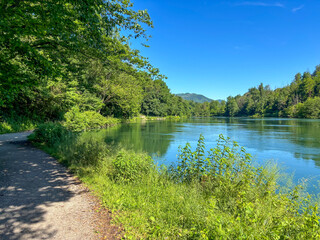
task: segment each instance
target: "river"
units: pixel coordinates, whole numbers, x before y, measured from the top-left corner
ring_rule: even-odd
[[[121,144],[124,148],[131,148],[137,151],[144,151],[151,155],[159,164],[164,164],[168,165],[177,161],[178,147],[183,146],[188,142],[195,147],[201,133],[205,138],[205,142],[208,150],[215,145],[220,133],[230,138],[246,148],[247,152],[251,153],[256,161],[262,163],[270,160],[275,161],[289,173],[294,173],[294,179],[306,178],[311,179],[313,183],[320,179],[320,120],[263,118],[264,119],[246,118],[193,118],[180,121],[157,121],[126,124],[104,130],[99,133],[107,143]]]

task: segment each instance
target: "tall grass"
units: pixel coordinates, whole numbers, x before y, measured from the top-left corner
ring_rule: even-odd
[[[16,116],[16,117],[3,118],[2,119],[0,115],[0,134],[10,133],[26,131],[35,129],[39,124],[40,123],[39,121],[28,118]]]
[[[64,134],[57,133],[49,137],[57,140],[52,142],[43,138],[46,134],[35,132],[32,139],[43,146],[60,160],[66,164],[87,184],[100,196],[105,206],[114,212],[114,221],[121,224],[124,229],[124,237],[131,239],[319,239],[320,235],[318,206],[309,195],[304,195],[302,186],[295,186],[289,187],[279,185],[279,169],[273,165],[265,166],[257,166],[253,163],[250,155],[236,143],[220,136],[216,146],[207,151],[204,139],[201,135],[196,150],[192,151],[192,147],[188,144],[180,149],[180,154],[176,165],[168,168],[156,166],[146,153],[137,153],[109,146],[103,141],[86,134],[74,134],[60,129]]]

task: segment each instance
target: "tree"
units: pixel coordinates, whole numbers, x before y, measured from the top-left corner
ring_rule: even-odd
[[[318,97],[314,97],[316,98],[309,98],[302,106],[301,104],[299,116],[301,117],[308,118],[320,118],[320,98]]]
[[[245,111],[243,112],[247,113],[245,114],[250,116],[255,114],[255,109],[254,102],[251,97],[252,96],[248,96],[246,99],[245,107]]]
[[[317,65],[315,69],[315,70],[312,75],[313,77],[319,74],[320,72],[320,65]]]
[[[160,80],[156,80],[151,82],[145,87],[144,92],[145,90],[145,95],[142,104],[142,113],[147,115],[156,116],[166,116],[168,112],[168,109],[171,96],[169,88],[167,86],[164,81]]]
[[[316,69],[313,74],[313,76],[315,83],[315,96],[320,96],[320,66],[319,64],[316,68]]]
[[[231,117],[237,116],[235,115],[238,113],[239,109],[238,105],[235,99],[236,98],[230,97],[227,98],[226,109],[226,114]]]
[[[102,112],[105,115],[114,115],[117,117],[122,117],[127,118],[138,115],[141,109],[141,105],[143,97],[142,93],[142,89],[139,85],[134,77],[124,73],[122,73],[110,80],[110,86],[106,94],[108,98],[104,99],[105,107]]]
[[[219,101],[211,101],[209,105],[210,105],[210,115],[212,116],[216,116],[220,115],[221,109]]]
[[[146,36],[143,26],[153,26],[147,11],[132,11],[132,3],[128,0],[111,0],[105,1],[101,0],[83,1],[61,0],[62,1],[48,0],[39,1],[29,0],[5,0],[0,2],[0,104],[0,108],[9,108],[21,93],[48,80],[48,78],[55,79],[59,77],[67,78],[70,72],[75,72],[82,68],[74,59],[82,58],[91,59],[100,59],[106,63],[126,60],[141,67],[146,65],[146,61],[134,51],[130,51],[125,38],[120,36],[119,32],[124,29],[132,32],[134,37]]]
[[[302,77],[301,73],[297,73],[295,76],[295,78],[294,82],[298,83],[299,85],[301,82]]]
[[[234,97],[228,97],[225,110],[225,115],[230,116],[251,116],[256,114],[262,116],[298,117],[317,118],[318,114],[318,110],[317,105],[319,101],[317,97],[320,96],[320,65],[318,65],[312,75],[308,72],[305,72],[302,76],[300,73],[296,74],[294,79],[290,85],[284,87],[271,90],[269,85],[265,86],[262,83],[257,87],[250,88],[244,95],[238,95]],[[210,105],[211,113],[214,115],[217,110],[217,104],[213,101]],[[201,113],[201,108],[196,106],[194,111],[196,115]]]
[[[307,100],[307,98],[311,98],[313,95],[315,86],[315,82],[310,73],[309,72],[305,72],[303,76],[302,85],[304,97],[304,100]]]

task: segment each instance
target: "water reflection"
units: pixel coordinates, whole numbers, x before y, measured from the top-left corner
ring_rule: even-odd
[[[179,127],[174,122],[164,121],[159,121],[155,122],[146,122],[130,124],[125,124],[115,128],[111,128],[102,132],[105,136],[105,142],[109,144],[119,144],[123,147],[129,149],[133,149],[137,151],[144,151],[152,155],[163,156],[166,154],[171,142],[173,141],[174,137],[173,133],[177,132]]]
[[[318,120],[283,119],[236,119],[235,121],[246,123],[241,126],[251,131],[253,137],[257,133],[260,143],[263,143],[262,149],[277,149],[290,152],[294,154],[295,158],[307,160],[314,160],[316,165],[320,167],[320,121]]]
[[[108,143],[120,144],[124,147],[140,151],[145,151],[151,155],[157,155],[156,160],[163,160],[166,165],[177,160],[176,156],[178,152],[178,146],[189,142],[195,146],[201,132],[205,136],[207,145],[215,144],[218,137],[221,133],[238,142],[242,146],[246,147],[248,151],[262,161],[270,159],[274,159],[296,172],[299,177],[307,177],[311,175],[320,175],[320,120],[281,119],[269,118],[262,119],[240,118],[194,118],[179,122],[171,121],[162,121],[128,124],[102,131],[98,134]]]
[[[239,118],[220,118],[216,119],[196,119],[189,121],[193,123],[196,129],[197,124],[203,124],[206,122],[216,126],[216,131],[219,130],[224,134],[237,141],[242,145],[246,147],[255,149],[260,152],[271,150],[279,150],[292,153],[297,158],[307,160],[314,160],[317,165],[320,166],[320,120],[294,119],[279,119],[269,118],[261,119]]]

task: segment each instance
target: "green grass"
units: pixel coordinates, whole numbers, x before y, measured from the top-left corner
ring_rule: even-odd
[[[191,146],[187,145],[180,149],[178,164],[167,169],[156,166],[145,153],[137,153],[119,148],[115,146],[108,146],[103,140],[87,133],[75,134],[66,131],[58,126],[48,134],[43,133],[47,128],[40,129],[31,137],[36,144],[40,145],[66,165],[101,198],[105,207],[112,210],[114,221],[122,226],[127,239],[320,239],[319,216],[319,210],[315,200],[303,192],[302,186],[279,185],[280,174],[278,169],[275,165],[257,166],[252,162],[251,157],[245,150],[221,135],[217,146],[207,151],[203,137],[200,137],[196,151],[192,151]],[[49,136],[51,140],[45,139],[45,136]],[[53,129],[51,125],[48,129]]]
[[[40,123],[40,121],[33,120],[26,118],[18,117],[14,117],[16,118],[9,118],[1,119],[0,117],[0,134],[10,133],[21,132],[35,129]]]
[[[132,123],[139,122],[143,119],[148,121],[161,120],[168,120],[166,119],[175,120],[180,120],[181,117],[177,116],[159,117],[146,117],[144,118],[140,117],[136,117],[129,119],[121,119],[110,117],[104,117],[94,112],[87,112],[81,113],[76,112],[72,114],[68,113],[65,121],[59,122],[68,129],[73,131],[77,131],[79,132],[94,129],[104,128],[117,125],[121,123]],[[3,119],[0,116],[0,134],[13,133],[27,131],[36,129],[37,127],[45,122],[44,120],[34,120],[29,118],[16,116],[12,117]]]

